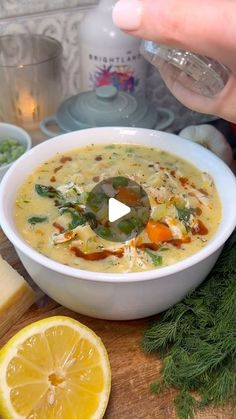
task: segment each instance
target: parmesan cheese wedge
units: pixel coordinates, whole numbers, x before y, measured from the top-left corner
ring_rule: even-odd
[[[12,268],[0,255],[0,337],[2,337],[6,332],[23,314],[33,303],[35,300],[35,293],[33,290],[19,273]]]

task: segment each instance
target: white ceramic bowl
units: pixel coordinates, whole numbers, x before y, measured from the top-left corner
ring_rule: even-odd
[[[27,132],[21,128],[17,126],[10,124],[4,123],[0,123],[0,142],[5,140],[8,139],[13,139],[18,140],[21,144],[25,146],[27,152],[31,147],[31,138]],[[15,161],[7,165],[0,166],[0,182],[3,177],[8,170],[13,164]]]
[[[104,127],[72,132],[47,141],[32,149],[18,160],[5,176],[0,187],[0,217],[3,230],[14,246],[23,264],[33,279],[44,292],[63,305],[73,310],[83,314],[99,318],[119,320],[137,319],[155,314],[164,310],[178,302],[192,289],[198,286],[204,279],[215,263],[222,249],[223,245],[236,226],[236,182],[235,177],[228,167],[217,157],[211,152],[199,145],[171,134],[139,128],[128,128]],[[213,176],[222,203],[223,211],[222,220],[215,236],[202,250],[180,262],[169,266],[144,272],[123,274],[92,272],[73,268],[63,265],[44,256],[33,249],[24,241],[16,228],[13,216],[13,209],[16,193],[26,177],[40,164],[46,160],[51,158],[58,152],[62,152],[92,143],[122,143],[147,145],[165,150],[175,154],[191,162],[201,170],[206,171]]]

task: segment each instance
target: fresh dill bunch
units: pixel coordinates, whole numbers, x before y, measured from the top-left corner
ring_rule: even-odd
[[[194,413],[197,408],[198,404],[198,403],[194,398],[188,391],[182,390],[177,396],[174,401],[177,413],[180,419],[194,419]]]
[[[151,392],[160,393],[173,386],[179,390],[178,394],[174,401],[179,419],[193,419],[195,411],[211,404],[221,405],[227,402],[236,402],[236,285],[236,230],[227,242],[221,255],[213,269],[203,284],[189,295],[181,302],[168,310],[154,323],[148,329],[145,333],[142,342],[143,351],[157,353],[163,361],[160,378],[151,385]],[[193,396],[193,392],[198,393],[198,400]]]

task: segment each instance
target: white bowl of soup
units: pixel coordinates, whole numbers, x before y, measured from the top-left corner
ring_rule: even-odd
[[[13,244],[24,266],[37,285],[48,295],[61,304],[79,313],[103,319],[122,320],[142,318],[161,312],[178,302],[205,279],[220,255],[223,245],[236,226],[236,180],[229,168],[213,153],[201,146],[172,134],[139,128],[103,127],[73,132],[59,136],[38,145],[22,156],[7,173],[0,186],[0,216],[2,229]],[[133,234],[140,220],[134,218],[117,223],[121,233],[121,241],[114,240],[109,223],[99,224],[100,234],[92,228],[92,224],[103,223],[104,198],[107,204],[107,194],[116,198],[128,195],[128,202],[138,201],[135,191],[128,188],[124,179],[130,179],[140,185],[150,200],[150,218],[143,227]],[[96,185],[108,178],[116,179],[111,185],[105,187],[101,195],[93,197],[91,206],[95,208],[91,222],[91,214],[86,212],[88,196]]]

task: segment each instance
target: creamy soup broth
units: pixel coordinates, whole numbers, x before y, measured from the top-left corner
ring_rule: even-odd
[[[212,178],[206,173],[201,172],[191,164],[175,156],[160,150],[138,145],[115,144],[110,146],[102,145],[93,145],[58,154],[52,159],[39,166],[26,180],[18,192],[15,207],[15,219],[17,227],[26,242],[40,253],[65,265],[86,270],[105,272],[133,272],[154,269],[175,263],[193,254],[203,248],[216,232],[221,218],[221,204]],[[118,243],[97,236],[86,221],[82,218],[88,194],[100,180],[118,176],[125,176],[139,183],[147,193],[151,204],[151,216],[147,227],[136,238],[123,243]]]

